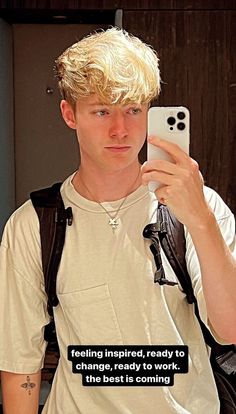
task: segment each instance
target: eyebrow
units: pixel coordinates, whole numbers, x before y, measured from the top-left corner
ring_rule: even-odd
[[[115,106],[115,104],[110,103],[96,102],[95,103],[91,103],[88,105],[92,107],[95,106]],[[130,102],[132,103],[128,103],[124,105],[120,105],[124,107],[129,106],[142,106],[142,104],[140,103],[136,103]]]
[[[113,104],[108,104],[100,102],[97,102],[89,104],[89,106],[110,106]]]

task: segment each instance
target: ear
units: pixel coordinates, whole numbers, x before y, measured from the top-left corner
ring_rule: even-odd
[[[75,129],[76,129],[76,121],[74,111],[70,104],[65,100],[62,100],[60,104],[60,108],[61,110],[62,116],[65,122],[70,128]]]

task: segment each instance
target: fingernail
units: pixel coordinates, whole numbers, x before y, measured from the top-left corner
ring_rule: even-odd
[[[157,143],[161,141],[162,140],[158,137],[156,136],[152,136],[152,135],[148,137],[148,141],[151,142],[155,140],[155,143]]]

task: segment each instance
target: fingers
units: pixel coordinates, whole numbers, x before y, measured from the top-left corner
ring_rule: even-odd
[[[190,226],[199,215],[202,205],[205,209],[205,201],[203,189],[204,180],[199,170],[198,163],[190,157],[181,149],[175,144],[162,140],[157,137],[149,137],[148,139],[150,143],[159,147],[168,153],[174,162],[170,162],[166,160],[157,160],[147,161],[142,167],[142,178],[144,185],[150,181],[158,182],[159,186],[155,191],[155,195],[160,202],[167,205],[173,213],[181,222],[187,226]]]
[[[141,170],[143,174],[152,170],[163,171],[167,172],[165,173],[174,174],[176,171],[176,164],[173,163],[165,160],[149,160],[151,161],[147,161],[142,165]]]
[[[149,136],[147,139],[151,144],[159,147],[168,153],[173,159],[176,163],[181,164],[185,164],[189,159],[190,158],[177,144],[163,140],[158,137],[154,136]]]
[[[143,185],[145,185],[151,181],[162,183],[164,185],[171,185],[173,182],[173,176],[169,174],[162,173],[162,172],[155,171],[151,171],[147,173],[145,173],[142,177],[142,181]]]
[[[178,181],[184,180],[185,181],[189,179],[190,174],[188,170],[170,162],[163,160],[152,160],[144,163],[141,169],[142,173],[142,181],[145,186],[149,181],[156,181],[161,183],[164,185],[171,185],[175,183],[178,184]]]
[[[160,172],[178,177],[183,177],[184,180],[189,178],[193,175],[199,175],[199,168],[198,163],[182,150],[178,145],[162,140],[159,137],[153,136],[148,137],[148,141],[154,145],[158,146],[168,153],[174,161],[174,163],[169,161],[163,160],[151,160],[146,162],[142,167],[143,178],[143,182],[145,183],[151,180],[160,181],[158,174]],[[168,177],[167,176],[167,181],[165,180],[162,184],[169,183]],[[151,172],[151,175],[146,174]]]

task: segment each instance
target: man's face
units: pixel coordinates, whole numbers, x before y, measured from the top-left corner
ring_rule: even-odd
[[[138,153],[143,145],[146,137],[146,133],[147,113],[148,105],[132,104],[124,105],[104,105],[95,94],[91,96],[79,99],[73,112],[70,106],[66,101],[62,101],[61,105],[62,115],[68,126],[76,130],[80,148],[81,158],[81,162],[87,169],[91,166],[100,168],[108,172],[114,172],[128,167],[132,164],[137,162]]]

